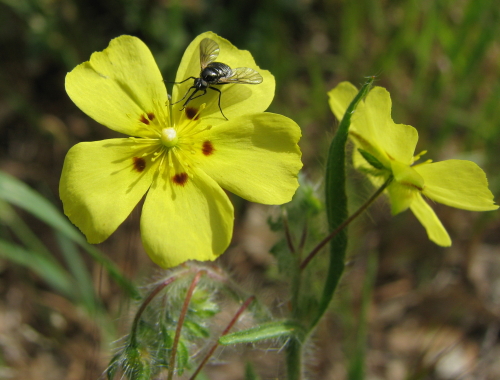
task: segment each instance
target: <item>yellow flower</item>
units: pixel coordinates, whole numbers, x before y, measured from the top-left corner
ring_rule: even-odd
[[[410,208],[425,228],[430,239],[440,246],[451,246],[451,240],[447,232],[428,203],[423,199],[422,195],[434,201],[458,208],[473,211],[483,211],[499,209],[493,200],[493,196],[489,189],[485,173],[474,162],[463,160],[448,160],[431,164],[430,160],[419,164],[413,165],[425,152],[413,156],[418,139],[417,130],[411,126],[400,124],[395,124],[391,117],[391,101],[389,93],[382,87],[374,87],[359,105],[352,117],[349,134],[356,147],[353,158],[355,167],[366,173],[375,185],[379,186],[392,175],[394,179],[387,188],[393,215]],[[329,92],[330,106],[336,117],[341,120],[347,107],[358,91],[350,82],[343,82]]]
[[[100,243],[112,234],[146,193],[141,218],[141,236],[146,251],[154,262],[163,267],[172,267],[190,259],[213,260],[226,249],[231,241],[234,215],[233,207],[222,187],[248,200],[268,204],[281,204],[289,201],[298,187],[297,174],[302,165],[298,143],[301,133],[297,124],[284,116],[264,112],[272,100],[275,86],[274,78],[268,71],[258,68],[249,52],[238,50],[227,41],[209,32],[199,36],[189,45],[178,70],[177,81],[200,74],[199,43],[207,37],[217,42],[220,48],[218,60],[232,67],[249,67],[259,71],[264,81],[258,85],[221,85],[223,110],[229,121],[222,116],[218,107],[218,93],[212,91],[193,101],[181,112],[182,104],[170,106],[162,76],[148,47],[136,37],[122,36],[114,39],[105,51],[93,53],[90,60],[79,65],[66,76],[66,91],[75,104],[93,119],[111,129],[132,137],[80,143],[71,148],[66,157],[60,183],[60,194],[66,215],[77,225],[91,243]],[[192,81],[174,88],[173,101],[180,100]]]

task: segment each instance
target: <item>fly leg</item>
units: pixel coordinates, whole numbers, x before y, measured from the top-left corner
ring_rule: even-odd
[[[218,89],[214,87],[210,87],[212,86],[208,87],[209,88],[218,92],[219,93],[218,104],[220,111],[223,116],[226,120],[228,120],[226,116],[224,114],[221,108],[221,103],[220,105],[221,99],[221,91]]]
[[[201,90],[197,88],[186,101],[183,105],[183,107],[181,110],[181,111],[185,109],[185,108],[189,103],[192,100],[202,96],[206,94],[206,89]],[[202,92],[204,93],[197,96],[193,96],[199,91],[204,91]],[[193,88],[195,87],[190,87]],[[185,97],[182,99],[183,100]]]
[[[166,81],[166,83],[173,84],[181,84],[187,81],[188,80],[192,79],[196,80],[198,78],[192,77],[188,77],[188,78],[180,82],[170,82]]]
[[[185,107],[188,102],[192,99],[192,96],[199,90],[194,86],[193,86],[188,89],[183,98],[176,102],[170,104],[172,105],[176,104],[184,100],[191,90],[191,89],[195,89],[195,90],[190,96],[186,102],[183,107]]]

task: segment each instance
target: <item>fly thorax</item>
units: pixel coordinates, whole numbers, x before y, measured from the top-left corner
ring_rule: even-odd
[[[199,90],[203,90],[207,88],[208,87],[208,83],[202,78],[196,78],[194,82],[194,87]]]

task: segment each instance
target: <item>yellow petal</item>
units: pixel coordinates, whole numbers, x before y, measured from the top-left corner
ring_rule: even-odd
[[[262,113],[233,119],[215,127],[207,134],[207,138],[212,148],[208,154],[199,153],[199,167],[224,188],[250,201],[267,204],[281,204],[290,201],[298,186],[297,174],[302,166],[300,149],[297,144],[302,134],[297,124],[290,119],[280,115],[268,113]]]
[[[226,194],[214,181],[201,171],[196,171],[191,179],[186,176],[186,182],[181,185],[173,183],[168,174],[156,178],[146,198],[141,217],[141,230],[142,240],[146,251],[154,262],[165,268],[172,267],[188,260],[213,260],[223,253],[231,241],[234,215],[233,208]]]
[[[167,113],[165,105],[167,98],[166,90],[161,74],[149,49],[142,41],[137,38],[129,36],[121,36],[112,40],[107,48],[103,51],[92,54],[90,60],[79,65],[66,76],[66,91],[75,104],[84,112],[98,122],[118,132],[133,136],[151,137],[155,135],[148,126],[151,117],[160,116],[155,114],[160,106]]]
[[[354,85],[349,82],[341,82],[333,89],[328,93],[329,99],[329,103],[332,111],[338,120],[341,121],[347,108],[350,104],[358,92],[358,89]]]
[[[386,167],[390,169],[390,161],[394,160],[407,165],[412,164],[415,147],[418,140],[418,134],[415,128],[407,125],[393,123],[391,115],[392,103],[388,91],[381,87],[374,87],[368,94],[364,101],[360,103],[351,118],[350,136],[357,146],[365,150],[376,158]],[[358,91],[350,82],[342,82],[329,93],[332,111],[340,121],[344,114],[346,109]]]
[[[412,126],[401,124],[395,124],[391,116],[391,112],[392,104],[389,92],[385,88],[379,87],[374,87],[369,93],[365,100],[365,104],[366,118],[360,119],[359,122],[354,121],[355,129],[362,135],[364,120],[371,122],[372,129],[370,132],[373,138],[389,157],[391,159],[409,165],[413,163],[413,157],[418,138],[418,132]]]
[[[80,143],[72,147],[66,156],[60,182],[59,190],[65,213],[69,218],[86,236],[89,243],[99,243],[105,240],[123,222],[145,193],[151,184],[155,167],[150,161],[141,157],[142,152],[134,148],[134,143],[129,139],[113,139],[101,141]]]
[[[498,209],[498,205],[494,205],[493,195],[488,188],[488,184],[486,176],[482,169],[473,162],[464,160],[447,160],[435,163],[416,165],[415,170],[424,178],[425,184],[423,194],[436,201],[457,208],[474,211],[481,211],[494,210]]]
[[[417,218],[422,224],[426,230],[428,235],[429,239],[439,245],[444,247],[451,246],[451,240],[447,232],[433,210],[422,197],[420,194],[417,194],[410,207],[413,212]]]
[[[219,54],[215,61],[224,63],[233,69],[241,67],[247,67],[258,71],[264,80],[259,84],[229,84],[214,86],[221,91],[221,107],[225,116],[230,120],[240,115],[262,112],[268,108],[274,96],[275,88],[275,80],[273,75],[268,71],[257,66],[250,52],[238,49],[225,39],[211,32],[207,32],[200,35],[193,40],[186,50],[181,61],[176,78],[176,82],[180,82],[190,77],[200,78],[200,61],[199,44],[205,38],[210,38],[219,45]],[[225,121],[218,107],[219,93],[207,88],[207,93],[199,98],[190,102],[189,106],[199,109],[202,103],[206,103],[207,107],[203,111],[201,115],[204,119],[208,117],[210,124],[214,125]],[[189,80],[179,86],[174,84],[172,102],[180,101],[193,84],[193,80]],[[177,123],[181,114],[180,110],[189,96],[183,101],[173,105],[173,114],[174,122]]]

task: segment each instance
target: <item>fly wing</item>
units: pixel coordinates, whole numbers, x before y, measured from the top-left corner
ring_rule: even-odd
[[[263,79],[261,75],[257,71],[250,68],[244,67],[239,68],[231,69],[231,74],[219,79],[219,83],[232,83],[253,84],[258,84],[262,83]]]
[[[220,49],[218,45],[213,39],[206,38],[201,41],[200,46],[200,62],[201,70],[207,67],[208,64],[212,62],[218,57]]]

